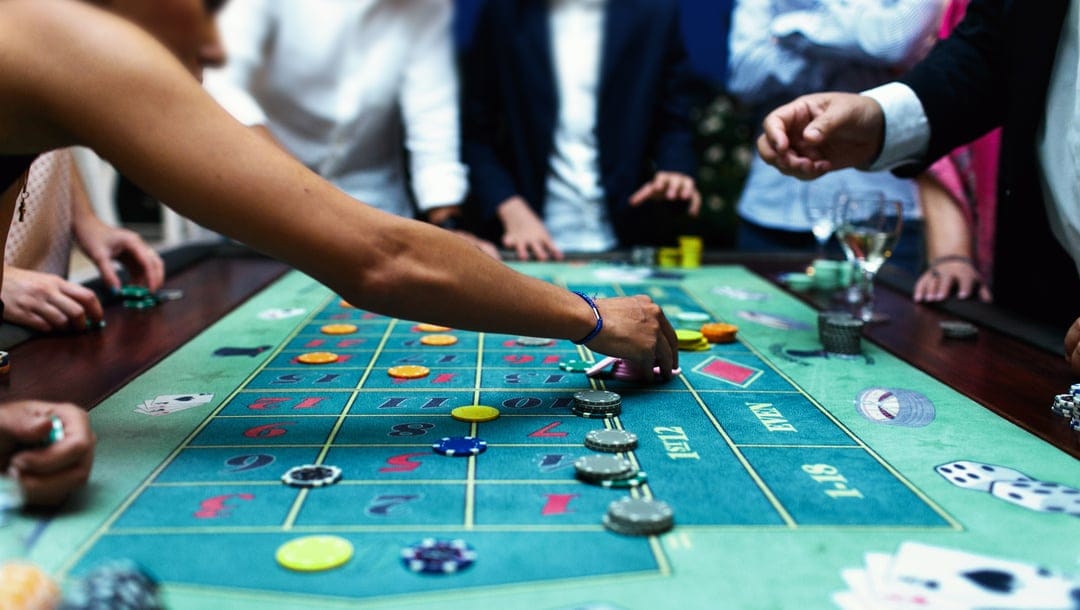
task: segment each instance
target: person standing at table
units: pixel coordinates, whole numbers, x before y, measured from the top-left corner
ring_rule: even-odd
[[[398,216],[423,218],[455,231],[467,185],[465,166],[460,161],[458,86],[451,32],[452,3],[448,0],[232,0],[224,7],[219,20],[228,60],[221,68],[208,70],[204,83],[210,93],[234,116],[286,150],[306,165],[352,196]],[[493,256],[499,256],[490,243],[474,240],[477,245]]]
[[[97,268],[105,285],[114,290],[121,289],[121,281],[113,267],[114,259],[123,262],[131,277],[131,281],[153,290],[160,288],[164,278],[164,264],[159,255],[136,232],[105,224],[94,214],[70,149],[61,149],[39,156],[27,174],[24,196],[8,235],[4,255],[3,285],[0,289],[0,299],[4,303],[3,320],[42,332],[69,330],[83,331],[102,319],[102,308],[94,291],[67,280],[73,244],[77,244]]]
[[[787,174],[810,180],[842,167],[873,169],[891,168],[904,175],[916,174],[941,155],[999,126],[1003,127],[994,252],[994,303],[1013,313],[1042,323],[1066,326],[1065,352],[1074,370],[1080,371],[1080,307],[1071,295],[1080,294],[1080,164],[1080,106],[1077,89],[1080,60],[1080,2],[1049,0],[1037,3],[1002,0],[973,0],[962,23],[930,55],[898,80],[859,94],[828,92],[803,96],[774,110],[764,120],[764,133],[756,142],[762,158]]]
[[[676,334],[659,306],[646,296],[593,299],[517,272],[483,254],[469,242],[445,230],[377,210],[350,197],[230,117],[198,83],[203,67],[225,61],[213,18],[221,3],[215,0],[111,0],[93,4],[68,0],[1,0],[0,31],[0,227],[7,229],[21,196],[26,172],[37,154],[59,147],[85,144],[146,191],[200,224],[295,265],[358,307],[393,316],[453,326],[460,329],[570,339],[599,353],[625,358],[652,378],[655,365],[666,380],[678,365]],[[39,495],[46,504],[58,503],[88,478],[94,440],[85,420],[65,416],[73,406],[20,400],[0,405],[0,461],[35,468],[18,479],[25,490],[31,474],[44,473]],[[73,432],[45,449],[19,447],[45,427],[28,430],[19,422],[26,411],[59,417]]]
[[[758,120],[777,105],[797,95],[826,88],[855,91],[886,82],[894,73],[921,58],[933,43],[942,10],[941,0],[862,0],[821,2],[808,0],[736,0],[729,40],[728,90],[755,113]],[[904,204],[904,234],[889,261],[916,274],[921,268],[920,212],[915,181],[894,176],[887,172],[861,173],[852,170],[838,171],[811,185],[784,175],[758,158],[754,158],[737,209],[739,220],[735,245],[742,251],[814,250],[816,243],[807,209],[807,198],[835,201],[840,192],[859,193],[879,190],[886,200],[898,200]]]
[[[521,259],[561,259],[564,252],[601,252],[620,246],[655,244],[674,214],[698,215],[701,200],[695,184],[696,161],[692,143],[686,87],[689,65],[682,38],[677,1],[661,0],[488,0],[481,10],[472,39],[463,57],[463,156],[469,168],[471,210]]]

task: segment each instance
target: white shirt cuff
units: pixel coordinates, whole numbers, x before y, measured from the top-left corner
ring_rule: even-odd
[[[885,122],[885,135],[881,153],[867,171],[884,171],[919,160],[926,152],[930,136],[929,124],[921,103],[915,92],[906,85],[896,82],[891,82],[860,93],[875,100],[883,110]]]

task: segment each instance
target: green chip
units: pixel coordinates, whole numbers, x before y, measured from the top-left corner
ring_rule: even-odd
[[[147,297],[142,299],[124,300],[124,307],[134,309],[148,309],[157,306],[158,302],[154,297]]]
[[[592,365],[591,363],[575,360],[566,361],[560,362],[559,367],[561,370],[569,372],[586,372]]]

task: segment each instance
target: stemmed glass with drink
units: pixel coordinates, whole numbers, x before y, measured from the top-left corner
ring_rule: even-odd
[[[876,275],[884,263],[891,255],[900,237],[903,224],[903,205],[900,201],[886,200],[880,191],[871,193],[849,194],[842,199],[839,217],[840,221],[836,233],[847,258],[856,265],[859,273],[857,278],[858,296],[855,315],[866,322],[886,321],[887,316],[874,312],[873,282]]]

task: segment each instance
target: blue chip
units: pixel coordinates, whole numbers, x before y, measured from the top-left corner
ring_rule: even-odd
[[[458,437],[444,437],[437,442],[432,444],[432,448],[438,453],[448,456],[462,457],[466,457],[479,454],[485,451],[487,447],[487,442],[476,437],[464,436]]]
[[[446,574],[458,572],[472,565],[477,558],[477,554],[473,547],[463,540],[459,539],[450,540],[427,538],[402,550],[401,559],[405,566],[411,571],[419,573],[439,573]]]

